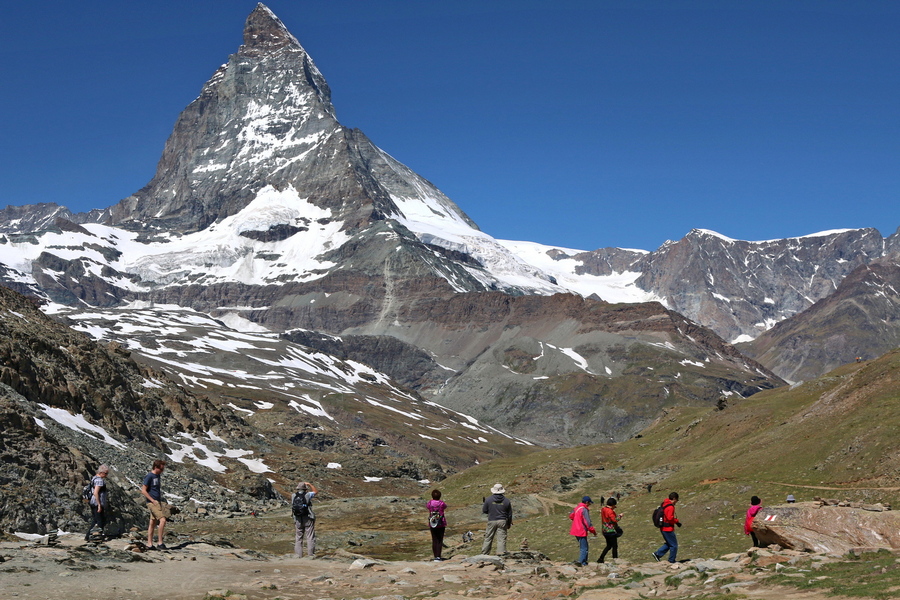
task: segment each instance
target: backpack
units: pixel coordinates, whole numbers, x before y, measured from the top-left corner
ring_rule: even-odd
[[[436,510],[431,510],[429,516],[429,528],[437,528],[441,526],[442,520],[442,516],[440,512]]]
[[[658,528],[663,527],[664,523],[663,521],[664,517],[664,508],[662,504],[653,511],[651,519],[654,526]]]
[[[294,519],[309,518],[309,504],[305,493],[295,492],[293,497],[291,506]]]
[[[93,496],[93,488],[92,481],[89,481],[82,489],[81,497],[85,502],[90,503]]]

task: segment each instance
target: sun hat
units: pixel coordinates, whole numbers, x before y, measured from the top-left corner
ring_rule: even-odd
[[[491,492],[494,494],[504,494],[506,490],[504,488],[502,484],[498,483],[493,486],[492,485]]]

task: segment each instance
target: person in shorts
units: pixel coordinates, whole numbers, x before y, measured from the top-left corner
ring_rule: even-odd
[[[161,476],[167,463],[162,460],[155,460],[149,473],[144,477],[141,493],[145,496],[150,514],[150,519],[148,528],[147,545],[149,549],[167,549],[164,543],[164,537],[166,521],[171,515],[171,511],[161,492]],[[153,531],[157,532],[158,545],[153,546]]]

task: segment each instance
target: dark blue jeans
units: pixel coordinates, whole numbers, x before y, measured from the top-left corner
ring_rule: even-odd
[[[676,557],[678,546],[677,539],[674,531],[661,531],[665,543],[653,554],[662,559],[667,551],[669,552],[669,562],[672,563],[676,562]]]
[[[586,565],[588,560],[589,547],[588,540],[586,536],[576,536],[577,541],[578,540],[580,549],[580,553],[578,562],[583,565]]]

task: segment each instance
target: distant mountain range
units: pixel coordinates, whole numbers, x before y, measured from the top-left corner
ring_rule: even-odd
[[[328,84],[302,46],[269,9],[260,4],[246,20],[241,47],[211,78],[177,120],[152,180],[135,194],[106,209],[76,214],[52,203],[0,210],[0,283],[46,302],[45,310],[100,340],[117,342],[141,362],[166,370],[186,387],[209,395],[218,406],[259,418],[258,402],[297,403],[307,420],[301,439],[320,439],[314,431],[341,413],[341,427],[354,428],[354,409],[367,416],[374,406],[386,407],[379,417],[360,416],[360,427],[384,432],[415,419],[413,406],[431,407],[434,430],[479,427],[476,441],[453,435],[460,444],[568,444],[627,439],[655,420],[666,405],[710,405],[784,384],[780,377],[806,376],[848,357],[836,350],[826,358],[747,345],[744,356],[730,344],[754,339],[777,323],[797,322],[815,302],[831,296],[854,269],[898,261],[900,233],[885,239],[876,230],[848,230],[766,242],[742,242],[699,229],[652,252],[611,248],[591,252],[492,239],[435,186],[373,144],[361,131],[344,128],[336,119]],[[456,446],[441,463],[452,469],[481,455]],[[407,454],[437,459],[442,455],[429,441],[418,450],[394,437]],[[772,345],[818,343],[813,339],[792,337]],[[845,349],[851,357],[873,352],[853,344]],[[864,319],[884,318],[872,310]]]

